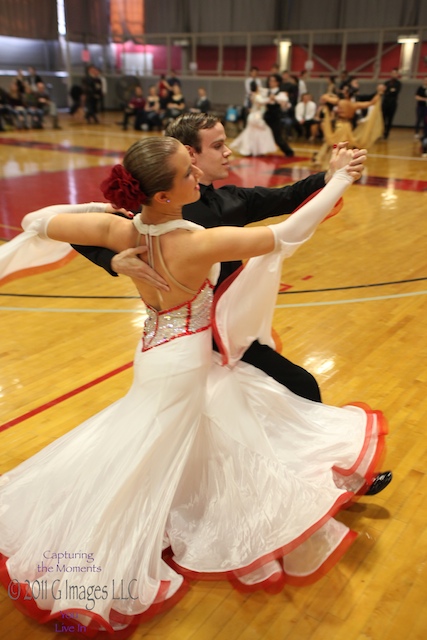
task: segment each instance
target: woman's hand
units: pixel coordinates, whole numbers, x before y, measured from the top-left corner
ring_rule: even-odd
[[[346,148],[335,147],[332,152],[331,160],[330,165],[333,171],[334,172],[345,167],[350,163],[353,158],[353,151]]]
[[[362,175],[367,157],[367,149],[353,149],[352,152],[353,156],[347,168],[347,171],[353,179],[355,181],[359,179]]]
[[[107,204],[105,210],[106,213],[113,213],[115,214],[120,213],[124,215],[128,218],[133,218],[135,214],[132,212],[123,208],[118,209],[111,204]]]
[[[348,163],[347,171],[355,181],[361,178],[364,168],[364,164],[367,158],[367,149],[354,149],[349,152],[353,155]],[[325,184],[327,184],[338,167],[336,165],[336,159],[341,150],[347,151],[348,142],[341,142],[333,149],[328,170],[325,175]]]
[[[330,164],[330,169],[332,173],[340,169],[346,168],[349,175],[355,180],[359,179],[361,176],[367,156],[367,152],[365,149],[359,150],[360,149],[349,150],[343,145],[346,143],[340,143],[337,147],[333,149]]]

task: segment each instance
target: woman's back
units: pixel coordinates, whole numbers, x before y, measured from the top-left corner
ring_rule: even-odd
[[[146,244],[147,250],[145,261],[157,271],[168,283],[170,290],[166,292],[162,291],[142,280],[133,280],[145,304],[158,311],[162,311],[170,309],[193,300],[200,291],[207,279],[214,285],[219,274],[219,264],[216,269],[212,269],[191,258],[195,239],[193,232],[203,229],[197,225],[181,219],[158,225],[145,225],[141,220],[140,216],[136,216],[133,222],[140,234],[138,243]]]

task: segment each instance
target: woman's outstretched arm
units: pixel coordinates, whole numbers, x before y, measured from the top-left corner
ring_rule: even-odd
[[[200,245],[198,249],[200,260],[221,261],[228,261],[248,258],[268,253],[274,249],[278,241],[285,242],[289,244],[301,242],[309,238],[321,221],[326,217],[337,201],[355,178],[348,165],[352,157],[352,150],[340,149],[335,158],[336,168],[335,173],[326,186],[313,198],[286,220],[277,224],[266,227],[247,228],[243,229],[231,228],[218,228],[199,233],[197,239]]]
[[[121,251],[130,247],[132,238],[137,234],[130,220],[112,215],[101,215],[91,212],[81,214],[62,210],[58,207],[58,213],[52,215],[45,225],[45,236],[51,239],[74,244],[80,244],[102,246],[117,251]],[[104,211],[108,213],[108,209],[106,204]]]

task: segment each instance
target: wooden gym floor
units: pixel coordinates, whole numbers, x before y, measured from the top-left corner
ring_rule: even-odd
[[[285,263],[274,322],[284,355],[310,370],[319,381],[325,402],[338,405],[358,399],[382,410],[389,419],[390,433],[385,467],[394,471],[393,484],[378,496],[363,499],[338,517],[360,533],[352,548],[326,578],[307,588],[286,587],[279,595],[239,595],[227,582],[194,582],[188,594],[173,610],[139,627],[133,637],[155,640],[425,640],[427,634],[427,426],[427,159],[423,159],[411,129],[393,129],[388,142],[378,142],[371,150],[365,176],[346,195],[342,213],[321,225],[314,238]],[[132,379],[131,363],[143,320],[143,309],[130,282],[123,277],[114,279],[78,255],[65,269],[12,282],[0,289],[1,318],[0,423],[0,474],[5,472],[125,393]],[[101,199],[98,184],[138,134],[133,131],[123,132],[117,124],[120,114],[107,113],[99,126],[73,121],[69,115],[60,116],[63,129],[0,133],[0,237],[6,241],[18,233],[21,216],[29,211],[57,202],[82,202]],[[281,186],[308,175],[314,145],[295,141],[295,158],[277,156],[254,159],[235,158],[229,181],[243,186]],[[17,611],[3,588],[0,592],[0,640],[57,638],[55,628],[42,628]]]

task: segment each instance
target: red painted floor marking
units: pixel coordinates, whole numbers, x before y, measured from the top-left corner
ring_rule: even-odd
[[[105,157],[122,158],[124,154],[124,151],[104,149],[97,147],[93,148],[79,145],[73,145],[67,142],[60,143],[42,142],[40,141],[24,140],[16,138],[2,138],[0,140],[0,144],[7,146],[21,147],[39,150],[57,151],[65,153],[78,153],[86,155],[92,155]]]
[[[10,227],[19,227],[22,217],[31,210],[35,210],[52,204],[65,203],[77,203],[104,200],[99,188],[100,184],[108,174],[110,167],[108,163],[104,166],[71,168],[54,172],[42,172],[32,175],[0,178],[0,222],[2,226],[2,239],[12,239],[19,231]],[[261,186],[266,187],[282,187],[297,180],[306,177],[314,172],[307,167],[294,166],[301,162],[306,162],[307,158],[303,156],[288,158],[276,155],[268,157],[237,159],[230,162],[230,177],[215,182],[215,187],[230,184],[247,187]],[[427,192],[427,180],[395,179],[369,176],[356,183],[357,185]],[[111,157],[111,165],[117,158],[117,153],[113,150],[105,150],[46,143],[26,142],[20,141],[21,145],[36,148],[38,144],[45,148],[53,148],[69,154],[77,153],[84,156],[85,152],[89,155],[96,153],[105,158]],[[19,141],[0,138],[0,144],[6,143],[19,145]]]
[[[62,395],[20,416],[11,420],[0,426],[0,432],[4,431],[54,406],[100,383],[132,367],[133,362],[130,362],[81,386]]]
[[[10,239],[14,237],[21,231],[20,224],[24,215],[31,211],[51,205],[63,203],[80,203],[94,201],[106,201],[100,190],[100,183],[108,176],[111,166],[93,167],[63,170],[55,172],[41,172],[34,175],[20,176],[0,179],[0,210],[1,236],[5,239]]]
[[[287,291],[292,288],[293,288],[294,285],[284,283],[280,283],[279,289],[279,293],[283,293]],[[302,276],[301,280],[308,280],[314,277],[312,275],[308,275],[303,277]]]

